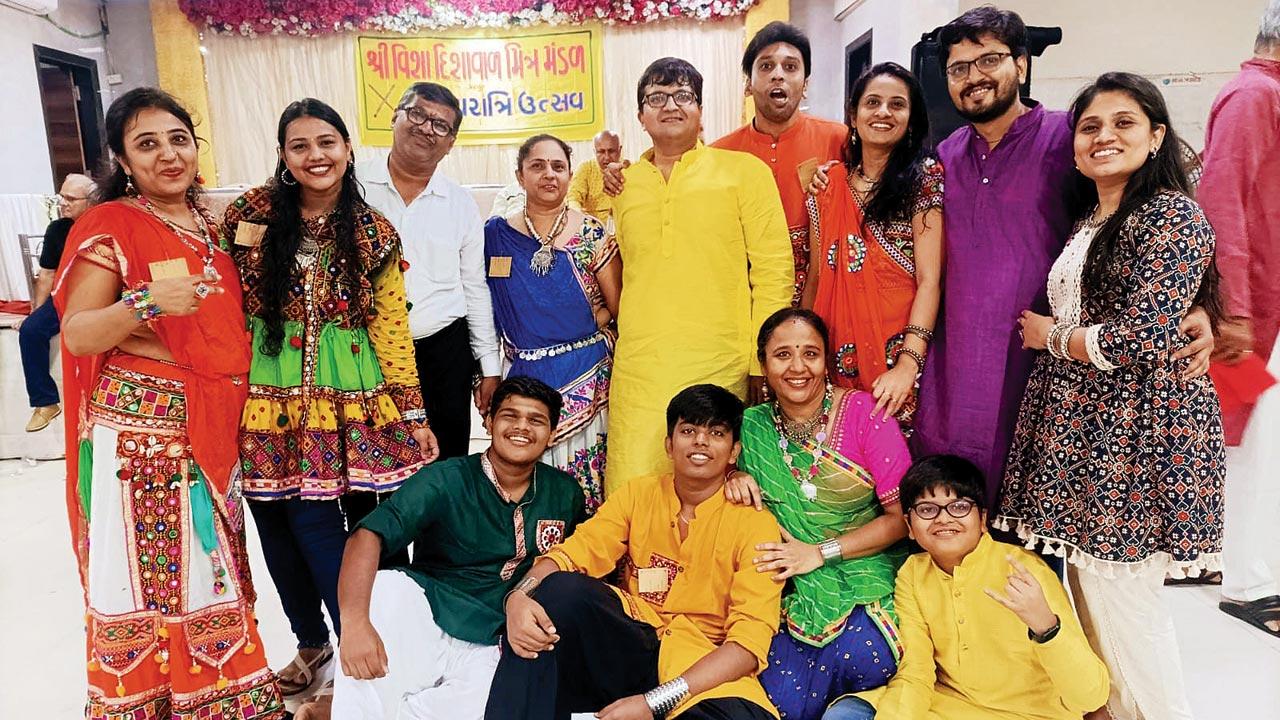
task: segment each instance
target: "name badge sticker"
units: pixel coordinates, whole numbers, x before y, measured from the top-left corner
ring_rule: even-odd
[[[245,247],[255,247],[260,245],[266,229],[265,225],[251,223],[244,221],[239,221],[237,225],[234,240],[234,245]]]
[[[488,276],[496,278],[506,278],[511,276],[512,257],[508,256],[494,256],[490,258]]]
[[[639,593],[662,593],[667,591],[669,587],[669,578],[667,569],[662,567],[653,567],[649,568],[638,568]]]
[[[149,263],[149,269],[152,280],[158,280],[176,277],[185,277],[192,274],[189,270],[185,259],[179,258]]]

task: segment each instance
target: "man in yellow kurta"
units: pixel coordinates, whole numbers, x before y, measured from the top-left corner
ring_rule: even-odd
[[[571,206],[598,219],[608,227],[611,226],[613,197],[605,192],[602,168],[614,163],[622,162],[620,137],[614,131],[606,129],[597,134],[593,140],[594,159],[583,162],[574,173],[568,190],[567,203]]]
[[[749,154],[706,147],[700,142],[702,77],[692,65],[680,59],[663,58],[649,65],[638,84],[639,118],[654,145],[624,172],[625,186],[612,205],[623,269],[618,342],[610,397],[609,456],[605,479],[606,497],[634,477],[670,471],[671,464],[661,451],[663,406],[679,389],[695,383],[715,383],[747,398],[749,373],[756,394],[763,385],[755,352],[755,338],[763,319],[791,302],[794,267],[784,212],[771,174],[763,162]]]
[[[697,384],[678,393],[666,410],[666,453],[673,462],[673,473],[633,479],[607,498],[595,516],[538,560],[505,600],[506,634],[486,709],[486,720],[553,720],[574,712],[591,712],[603,720],[680,716],[688,720],[777,720],[778,716],[756,677],[767,663],[770,644],[779,624],[781,584],[755,569],[756,545],[778,539],[781,531],[770,514],[724,500],[724,472],[740,451],[741,401],[722,387]],[[611,574],[621,559],[625,573],[619,587],[595,579]]]
[[[911,556],[899,572],[894,596],[905,655],[877,706],[876,720],[1078,720],[1107,701],[1109,686],[1107,667],[1092,650],[1059,579],[1038,556],[1018,546],[994,541],[986,531],[985,479],[971,462],[955,456],[941,455],[921,459],[910,468],[899,486],[911,538],[927,551]]]

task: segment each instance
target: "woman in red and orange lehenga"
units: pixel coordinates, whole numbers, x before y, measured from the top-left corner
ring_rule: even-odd
[[[235,264],[217,245],[218,229],[194,201],[197,154],[192,118],[173,98],[158,90],[140,87],[115,100],[106,117],[108,141],[116,161],[111,176],[100,184],[100,203],[82,216],[68,239],[54,295],[63,323],[62,336],[68,421],[68,508],[87,606],[88,694],[86,716],[92,719],[283,718],[284,707],[261,645],[252,612],[254,596],[244,552],[236,438],[250,358]]]

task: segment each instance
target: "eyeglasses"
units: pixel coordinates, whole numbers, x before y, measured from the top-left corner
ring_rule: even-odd
[[[960,499],[949,502],[945,506],[927,501],[916,503],[909,510],[922,520],[931,520],[939,516],[944,507],[949,516],[958,519],[968,516],[974,509],[976,503],[967,499]]]
[[[410,122],[418,126],[426,126],[432,134],[442,137],[452,135],[454,130],[453,125],[440,118],[434,117],[421,108],[416,106],[401,107]]]
[[[80,201],[87,200],[88,196],[75,196],[62,193],[58,193],[58,197],[60,198],[61,202],[69,204]]]
[[[645,104],[651,108],[656,109],[660,109],[666,106],[668,99],[674,99],[677,106],[683,107],[688,106],[697,102],[697,97],[692,91],[686,90],[680,90],[673,93],[658,91],[652,92],[644,97]]]
[[[971,66],[976,66],[981,73],[987,74],[997,69],[1001,64],[1004,58],[1013,56],[1011,52],[993,52],[982,55],[972,61],[960,61],[953,63],[945,68],[946,75],[952,81],[960,81],[968,76]]]

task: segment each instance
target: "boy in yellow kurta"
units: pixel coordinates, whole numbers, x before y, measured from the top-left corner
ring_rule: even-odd
[[[895,597],[905,655],[878,706],[876,720],[1078,720],[1107,701],[1109,682],[1107,668],[1091,648],[1058,578],[1038,556],[1017,546],[995,541],[987,534],[983,475],[975,465],[956,456],[928,456],[914,464],[901,481],[900,494],[911,536],[926,552],[911,556],[898,574]]]
[[[595,516],[538,560],[505,601],[506,632],[486,711],[486,720],[559,720],[574,712],[594,712],[600,719],[679,716],[689,720],[770,720],[778,717],[758,681],[779,622],[781,585],[753,567],[757,544],[778,540],[779,529],[771,515],[724,501],[724,472],[737,455],[743,405],[735,395],[716,385],[697,385],[679,392],[668,407],[666,449],[675,473],[634,479],[605,501]],[[624,577],[619,588],[596,579],[610,574],[622,560]]]
[[[654,146],[624,172],[625,188],[613,201],[613,213],[623,269],[619,330],[610,398],[609,459],[605,477],[606,497],[632,478],[670,471],[671,464],[661,452],[662,413],[665,401],[683,387],[700,382],[716,383],[746,398],[749,376],[761,375],[754,353],[754,338],[765,317],[790,304],[795,270],[784,213],[770,170],[754,155],[706,147],[700,143],[702,78],[689,62],[665,57],[648,66],[638,85],[639,118]]]

